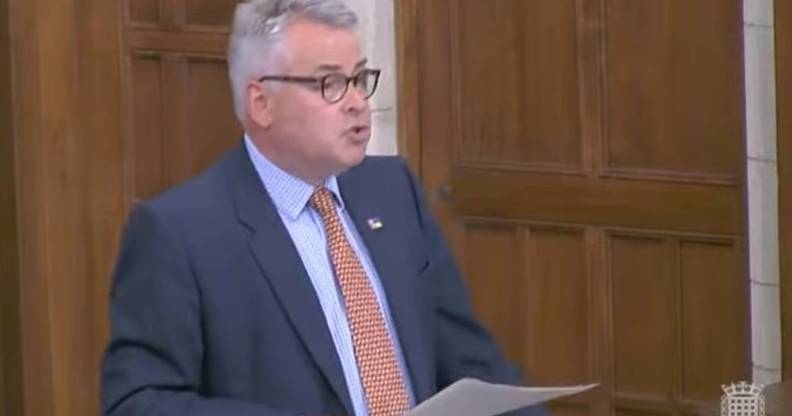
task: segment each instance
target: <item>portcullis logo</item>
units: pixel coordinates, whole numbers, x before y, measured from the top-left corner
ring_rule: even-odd
[[[722,386],[724,393],[721,398],[721,416],[765,416],[765,400],[762,392],[763,386],[753,384],[743,381]]]

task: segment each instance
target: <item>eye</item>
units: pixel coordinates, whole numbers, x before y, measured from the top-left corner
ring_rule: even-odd
[[[372,74],[368,71],[363,70],[355,76],[355,81],[357,86],[362,87],[368,87],[368,86],[371,82],[370,78]]]
[[[347,84],[347,79],[345,75],[341,74],[332,74],[325,76],[324,81],[326,87],[335,89],[338,88],[342,88]]]

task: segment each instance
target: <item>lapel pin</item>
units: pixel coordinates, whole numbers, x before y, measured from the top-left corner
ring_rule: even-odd
[[[375,217],[367,220],[367,223],[370,229],[375,231],[379,230],[383,228],[383,224],[381,220],[379,218]]]

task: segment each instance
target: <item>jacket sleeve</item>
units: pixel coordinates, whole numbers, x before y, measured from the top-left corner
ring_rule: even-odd
[[[429,285],[433,292],[435,315],[433,325],[435,338],[434,342],[437,353],[437,388],[442,389],[462,378],[469,377],[492,383],[518,385],[525,384],[521,371],[506,359],[494,339],[476,318],[461,276],[439,226],[433,216],[418,182],[405,163],[404,167],[409,177],[422,231],[429,263],[424,275],[433,280]],[[546,416],[545,410],[539,405],[508,413],[514,416]]]
[[[261,405],[237,401],[202,397],[200,393],[203,353],[200,296],[190,265],[186,249],[175,232],[169,229],[151,207],[139,206],[132,213],[124,232],[110,296],[111,339],[103,360],[101,376],[101,406],[103,415],[114,416],[179,416],[183,415],[200,416],[283,416],[297,414],[269,409]]]

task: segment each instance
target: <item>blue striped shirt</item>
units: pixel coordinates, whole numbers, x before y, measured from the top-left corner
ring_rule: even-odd
[[[308,203],[314,189],[312,185],[284,171],[269,161],[245,134],[245,144],[251,160],[261,180],[268,192],[297,249],[317,296],[337,352],[356,416],[368,416],[365,396],[354,352],[353,343],[341,294],[335,278],[328,250],[324,227],[321,217]],[[401,370],[412,404],[414,400],[410,379],[407,375],[404,358],[383,289],[376,270],[364,244],[345,208],[336,177],[326,179],[325,186],[335,197],[338,212],[348,240],[358,256],[371,282],[385,317],[387,328],[394,345]]]

